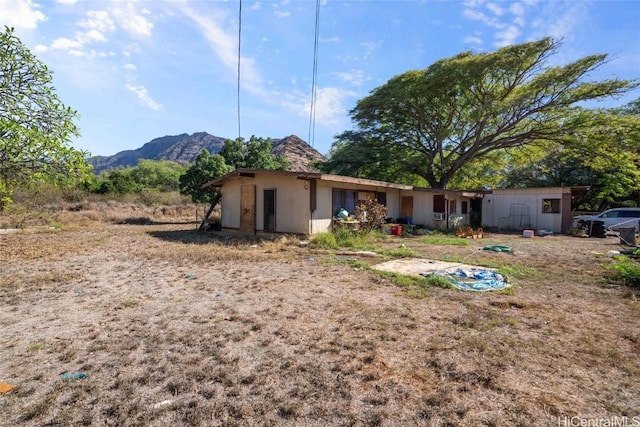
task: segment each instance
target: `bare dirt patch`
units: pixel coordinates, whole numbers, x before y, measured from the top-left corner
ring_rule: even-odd
[[[334,253],[299,246],[296,240],[256,241],[222,234],[196,232],[193,225],[106,225],[91,222],[84,227],[33,230],[0,236],[0,382],[12,384],[15,389],[0,396],[0,425],[175,425],[555,425],[565,417],[602,418],[640,415],[640,304],[631,290],[606,284],[602,279],[607,250],[619,249],[618,238],[584,239],[561,236],[528,239],[510,235],[491,235],[463,246],[436,244],[417,238],[390,238],[381,247],[412,249],[418,257],[511,269],[513,288],[504,293],[471,293],[432,287],[420,298],[365,265],[389,259],[382,257],[336,258]],[[512,245],[513,253],[481,251],[488,244]],[[64,373],[83,373],[84,379],[62,379]]]

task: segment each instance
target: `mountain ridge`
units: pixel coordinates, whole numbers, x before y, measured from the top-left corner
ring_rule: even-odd
[[[212,153],[219,153],[227,138],[218,137],[205,132],[197,132],[190,135],[186,133],[155,138],[136,149],[122,151],[110,156],[95,156],[88,159],[96,174],[121,167],[134,167],[140,159],[154,160],[168,160],[180,163],[193,163],[200,152],[205,149]],[[289,163],[289,171],[318,171],[310,165],[315,161],[325,161],[325,157],[303,140],[295,135],[291,135],[278,139],[271,139],[273,154],[283,156]]]

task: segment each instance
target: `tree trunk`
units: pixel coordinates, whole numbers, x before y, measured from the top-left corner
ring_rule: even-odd
[[[204,230],[207,223],[207,221],[209,217],[220,200],[222,195],[218,194],[217,194],[211,202],[211,203],[208,210],[204,216],[199,228],[199,230]]]

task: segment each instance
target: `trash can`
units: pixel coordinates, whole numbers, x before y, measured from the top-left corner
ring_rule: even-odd
[[[636,227],[630,227],[628,228],[619,228],[620,245],[636,246]]]

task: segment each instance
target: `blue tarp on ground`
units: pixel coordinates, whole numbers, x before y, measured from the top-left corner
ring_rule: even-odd
[[[429,276],[435,274],[445,277],[458,289],[466,291],[490,291],[503,289],[511,286],[505,277],[495,271],[487,269],[479,268],[464,269],[460,268],[450,271],[438,271],[431,273],[422,273],[423,276]]]

